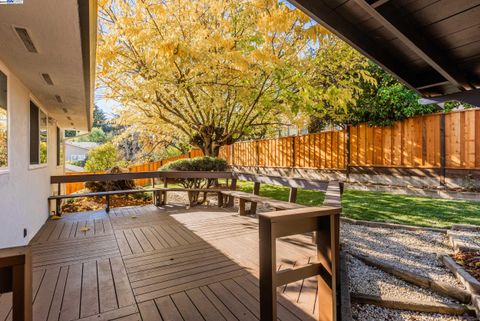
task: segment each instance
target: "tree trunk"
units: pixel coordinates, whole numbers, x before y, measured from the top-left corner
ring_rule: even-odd
[[[202,142],[204,143],[199,146],[197,146],[201,149],[205,156],[213,157],[217,157],[219,156],[220,146],[216,144],[212,143]]]

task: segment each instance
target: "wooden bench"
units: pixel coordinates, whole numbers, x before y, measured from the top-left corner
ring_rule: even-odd
[[[225,196],[232,198],[239,198],[239,214],[241,215],[252,214],[250,215],[256,214],[256,207],[258,203],[260,203],[271,207],[277,210],[286,210],[293,209],[304,208],[305,206],[291,202],[282,201],[260,196],[255,194],[238,191],[222,191],[221,194]],[[246,208],[246,204],[247,202],[251,203],[250,209],[247,213]],[[222,201],[222,205],[226,202]],[[233,205],[231,202],[228,204]]]
[[[110,196],[115,195],[122,195],[149,192],[153,193],[153,203],[157,206],[166,205],[166,194],[168,191],[183,192],[187,192],[189,197],[189,202],[192,206],[192,194],[201,192],[206,193],[217,193],[219,202],[219,206],[223,206],[223,198],[221,194],[224,189],[204,189],[200,188],[196,189],[176,188],[163,187],[161,188],[137,189],[113,191],[81,193],[77,194],[59,195],[50,196],[48,199],[49,203],[49,212],[50,210],[50,201],[55,200],[56,208],[56,215],[61,215],[61,201],[65,199],[69,199],[87,197],[105,197],[106,201],[106,212],[109,213],[110,209]]]
[[[192,188],[170,187],[165,187],[161,188],[154,188],[153,200],[155,205],[158,206],[166,205],[167,197],[167,192],[188,192],[189,203],[192,207],[193,203],[193,193],[216,193],[218,198],[218,205],[223,207],[223,201],[222,192],[227,191],[229,189],[209,188]]]

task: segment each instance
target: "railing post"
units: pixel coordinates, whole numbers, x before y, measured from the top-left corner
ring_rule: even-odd
[[[259,252],[260,256],[260,321],[276,321],[277,311],[277,302],[276,283],[275,279],[276,273],[276,239],[274,238],[273,227],[270,221],[266,218],[260,216],[259,221],[259,232],[260,248]]]
[[[3,249],[0,252],[0,293],[12,292],[11,299],[11,307],[10,318],[6,318],[13,321],[32,321],[32,271],[31,250],[29,246],[24,246],[22,247],[18,247]],[[8,305],[8,299],[5,304]],[[9,308],[5,311],[8,312]]]
[[[337,310],[337,291],[339,284],[339,226],[339,215],[329,215],[331,216],[319,217],[318,220],[318,228],[316,232],[317,256],[317,260],[325,267],[332,277],[329,283],[320,276],[317,277],[318,287],[317,304],[319,313],[318,318],[319,321],[333,321],[337,320],[338,311]]]
[[[166,205],[167,203],[167,191],[163,191],[162,193],[163,195],[161,199],[161,205]],[[168,178],[166,177],[163,178],[164,184],[164,188],[167,188],[168,186]]]

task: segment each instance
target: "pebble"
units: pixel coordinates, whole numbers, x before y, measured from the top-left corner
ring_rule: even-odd
[[[420,313],[408,311],[388,309],[386,308],[369,305],[352,304],[352,312],[353,320],[358,321],[473,321],[478,319],[470,316],[456,316],[441,314]]]
[[[460,288],[464,288],[450,272],[447,268],[442,265],[437,259],[437,254],[451,254],[453,251],[449,244],[447,235],[441,233],[423,230],[415,231],[403,230],[399,228],[394,229],[388,228],[372,227],[343,223],[341,227],[341,236],[344,250],[351,252],[370,256],[387,263],[393,264],[410,271]]]
[[[353,292],[379,296],[388,299],[408,298],[410,300],[425,302],[429,302],[456,303],[455,300],[442,296],[423,288],[408,283],[374,267],[371,267],[365,264],[360,260],[351,256],[347,256],[347,260],[350,285],[350,291]]]

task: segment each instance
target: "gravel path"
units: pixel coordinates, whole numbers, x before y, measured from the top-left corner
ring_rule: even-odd
[[[429,302],[456,303],[455,300],[444,297],[437,294],[426,289],[412,285],[391,275],[376,268],[368,266],[358,259],[348,255],[347,260],[350,283],[350,291],[353,292],[379,296],[389,299],[408,298],[408,299],[423,302]]]
[[[341,229],[341,236],[344,249],[352,253],[357,253],[367,255],[388,263],[393,264],[417,274],[430,277],[436,280],[448,283],[454,286],[464,288],[450,272],[437,259],[437,254],[451,254],[453,251],[449,244],[448,237],[444,234],[428,231],[409,231],[400,229],[378,228],[343,223]]]
[[[389,309],[368,305],[352,304],[352,310],[353,320],[364,321],[473,321],[478,319],[468,316],[453,316],[441,314],[435,314],[421,313]]]

